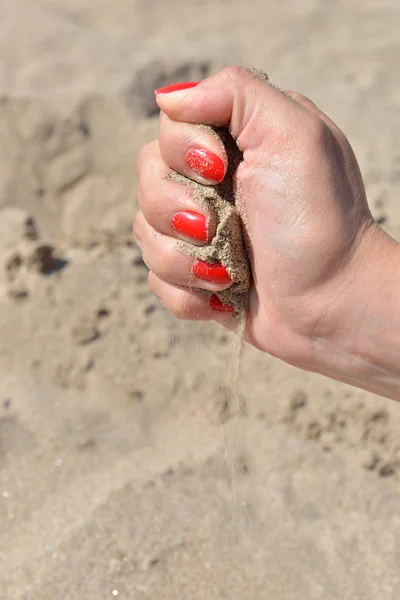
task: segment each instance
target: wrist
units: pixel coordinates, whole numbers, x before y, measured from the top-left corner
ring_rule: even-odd
[[[400,245],[388,235],[375,223],[369,223],[362,231],[358,237],[352,256],[345,268],[338,275],[329,290],[329,299],[318,338],[314,339],[315,372],[393,399],[400,399],[400,321],[397,317],[400,309]]]

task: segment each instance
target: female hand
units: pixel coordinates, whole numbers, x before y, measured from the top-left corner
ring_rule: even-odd
[[[296,93],[284,93],[244,68],[232,67],[196,85],[165,88],[157,91],[157,101],[161,110],[159,139],[143,148],[138,160],[139,202],[141,210],[136,217],[134,231],[150,270],[149,282],[153,291],[175,316],[188,319],[216,319],[229,326],[232,316],[230,309],[194,290],[200,288],[215,291],[229,288],[229,277],[223,268],[210,268],[179,252],[175,246],[178,237],[200,244],[210,240],[215,232],[214,215],[206,215],[184,186],[164,178],[171,168],[208,186],[220,182],[226,170],[227,158],[217,140],[194,125],[204,123],[228,126],[244,156],[236,176],[241,189],[240,207],[246,227],[253,281],[250,292],[245,339],[258,348],[299,367],[319,372],[393,397],[393,383],[382,382],[382,365],[376,366],[376,349],[370,339],[378,333],[364,329],[366,313],[372,310],[377,326],[388,325],[383,316],[393,308],[376,307],[381,318],[377,320],[373,308],[377,292],[392,281],[394,273],[386,264],[399,247],[375,223],[369,210],[358,165],[347,139],[331,120],[308,99]],[[359,347],[364,335],[365,347]]]

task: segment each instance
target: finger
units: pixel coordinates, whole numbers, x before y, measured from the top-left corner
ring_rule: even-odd
[[[179,243],[175,239],[157,232],[147,222],[142,212],[135,217],[134,228],[134,233],[141,249],[144,262],[160,279],[172,284],[217,292],[227,289],[231,286],[232,282],[226,269],[220,264],[211,264],[197,259],[184,252],[184,248],[179,248]]]
[[[198,126],[171,120],[165,113],[161,113],[159,136],[160,150],[162,158],[168,166],[181,174],[202,184],[209,185],[221,183],[224,177],[227,166],[227,159],[224,147],[217,138]]]
[[[321,112],[320,110],[313,101],[307,97],[295,91],[291,90],[286,90],[286,93],[297,102],[302,105],[311,110],[317,114]]]
[[[211,320],[217,320],[222,323],[228,323],[236,318],[233,312],[220,312],[211,308],[209,296],[200,292],[170,284],[157,277],[156,273],[149,272],[149,285],[154,294],[157,296],[166,309],[179,319],[204,321]]]
[[[291,98],[273,86],[267,83],[262,77],[257,77],[251,70],[241,67],[230,67],[215,75],[200,82],[196,87],[167,93],[163,93],[162,89],[157,91],[157,102],[161,110],[173,120],[191,123],[199,123],[229,126],[231,132],[243,151],[249,148],[256,148],[263,144],[270,134],[271,129],[280,127],[286,130],[296,126],[300,114],[304,113],[303,108]]]
[[[138,192],[138,199],[139,205],[147,221],[155,230],[166,235],[188,241],[195,245],[203,245],[208,242],[214,237],[216,226],[215,215],[211,212],[207,213],[205,209],[197,203],[190,192],[189,188],[177,182],[168,180],[169,168],[162,159],[158,141],[146,145],[139,154],[137,162]]]

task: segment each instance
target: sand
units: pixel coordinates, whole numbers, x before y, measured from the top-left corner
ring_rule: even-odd
[[[157,113],[153,89],[176,80],[195,80],[230,64],[261,65],[277,85],[309,95],[348,135],[360,162],[373,215],[391,235],[400,240],[400,140],[398,67],[400,6],[397,1],[306,2],[223,2],[198,3],[91,0],[0,0],[0,271],[0,600],[67,600],[111,598],[164,600],[168,598],[215,599],[397,599],[400,594],[400,567],[398,558],[400,482],[400,416],[398,404],[290,367],[247,347],[244,352],[237,412],[232,409],[230,371],[234,342],[232,335],[214,324],[178,323],[149,292],[146,270],[132,236],[131,224],[136,207],[135,159],[140,146],[157,135]],[[230,462],[235,463],[235,483],[231,478]]]
[[[212,240],[206,246],[196,247],[185,242],[178,242],[178,251],[185,253],[207,262],[224,264],[232,280],[230,289],[216,293],[223,303],[234,307],[239,316],[244,312],[247,302],[247,293],[250,287],[251,278],[249,262],[244,241],[244,232],[242,228],[242,219],[236,204],[241,190],[235,189],[234,176],[242,160],[242,155],[232,137],[226,129],[201,125],[202,129],[219,140],[228,159],[228,166],[223,182],[215,186],[203,185],[173,171],[167,176],[172,180],[180,183],[190,189],[193,198],[205,211],[209,216],[213,210],[216,222],[216,231]]]

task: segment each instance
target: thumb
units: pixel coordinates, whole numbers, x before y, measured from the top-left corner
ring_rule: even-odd
[[[207,124],[227,127],[242,148],[257,147],[265,140],[267,134],[281,125],[287,130],[288,118],[294,119],[298,118],[298,112],[305,110],[297,102],[274,85],[270,84],[267,75],[261,71],[236,66],[227,68],[215,75],[185,89],[177,89],[173,85],[174,91],[169,91],[169,87],[156,90],[156,99],[159,107],[171,120],[199,124]]]

